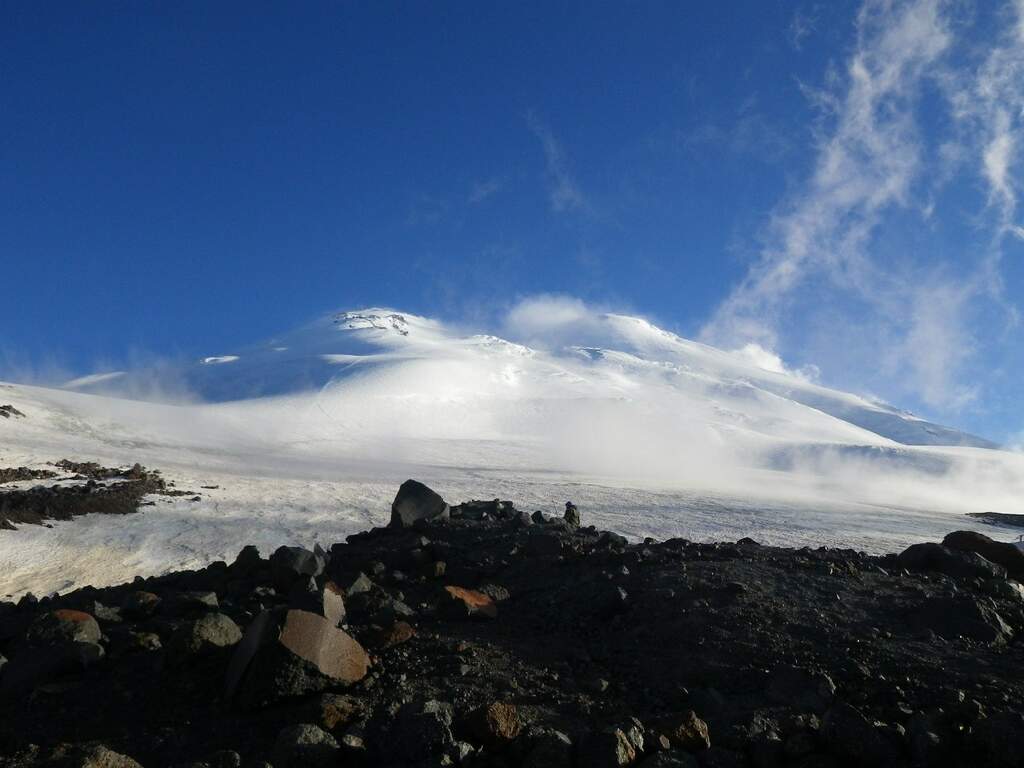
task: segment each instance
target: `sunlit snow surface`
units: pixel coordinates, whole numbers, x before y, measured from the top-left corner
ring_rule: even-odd
[[[698,540],[735,540],[747,535],[765,543],[846,546],[876,552],[895,550],[915,541],[939,538],[954,528],[973,527],[1010,540],[1013,531],[972,524],[965,511],[1024,512],[1024,456],[983,447],[985,442],[868,400],[815,385],[749,353],[726,353],[673,336],[637,318],[596,314],[544,329],[556,342],[544,348],[451,329],[431,320],[379,309],[337,315],[263,344],[185,366],[78,380],[79,392],[0,384],[0,404],[11,403],[28,417],[0,420],[0,466],[37,466],[62,458],[157,467],[181,489],[200,491],[202,501],[159,497],[138,516],[100,516],[0,532],[0,596],[120,582],[134,577],[232,558],[244,544],[255,543],[266,554],[283,543],[326,546],[370,525],[384,523],[396,488],[407,476],[422,479],[453,502],[471,498],[510,498],[523,509],[557,512],[569,498],[579,505],[585,521],[635,538],[680,536]],[[176,406],[129,399],[125,396],[179,398]],[[88,394],[102,388],[121,397]]]

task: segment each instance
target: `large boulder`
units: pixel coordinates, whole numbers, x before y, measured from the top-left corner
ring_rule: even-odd
[[[987,643],[1005,643],[1013,637],[1013,631],[996,610],[986,603],[968,596],[934,598],[927,600],[909,615],[908,620],[911,628],[919,630],[929,630],[949,641],[961,637]]]
[[[273,582],[277,589],[286,592],[294,586],[297,582],[318,576],[322,573],[326,565],[325,558],[321,555],[301,547],[281,546],[271,556],[269,561]]]
[[[355,683],[364,678],[371,664],[369,655],[358,642],[328,619],[317,614],[295,609],[263,612],[255,618],[235,650],[226,678],[226,695],[230,698],[236,695],[243,708],[261,706],[285,698],[319,692],[331,687]]]
[[[450,518],[450,510],[448,505],[441,496],[419,481],[409,479],[401,485],[392,505],[392,513],[389,526],[393,528],[409,528],[419,521],[446,519]]]
[[[950,549],[976,553],[990,562],[999,564],[1006,569],[1010,577],[1020,581],[1024,581],[1024,552],[1011,543],[998,542],[983,534],[972,531],[956,531],[946,536],[942,543]]]
[[[910,546],[897,556],[897,566],[912,571],[921,571],[942,573],[954,578],[980,578],[984,579],[1005,578],[1007,573],[1005,568],[969,550],[952,549],[944,545],[933,543],[921,543]]]

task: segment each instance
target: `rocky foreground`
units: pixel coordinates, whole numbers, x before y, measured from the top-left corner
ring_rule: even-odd
[[[516,510],[511,502],[471,502],[451,508],[427,487],[410,480],[398,491],[390,526],[360,533],[326,551],[283,547],[266,558],[249,546],[234,561],[104,589],[87,588],[54,598],[0,605],[0,766],[315,766],[678,766],[1007,766],[1024,764],[1024,589],[1024,553],[972,533],[955,533],[941,544],[920,544],[897,556],[874,557],[847,550],[774,549],[749,541],[703,545],[680,539],[635,543],[581,524],[575,509],[555,519]]]

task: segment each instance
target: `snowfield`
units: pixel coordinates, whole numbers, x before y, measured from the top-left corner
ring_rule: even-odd
[[[400,481],[416,476],[453,502],[474,498],[513,498],[522,509],[558,511],[568,498],[579,505],[585,521],[635,538],[681,536],[698,540],[752,538],[771,544],[851,547],[873,552],[890,551],[961,528],[974,528],[1008,540],[1015,535],[962,517],[965,512],[1024,512],[1024,456],[871,400],[819,386],[757,348],[728,353],[680,338],[635,317],[590,313],[561,318],[519,318],[510,328],[516,341],[464,332],[435,321],[389,310],[338,313],[262,344],[182,365],[82,377],[60,389],[1,384],[0,404],[10,403],[27,416],[0,420],[0,466],[40,467],[61,458],[158,467],[178,488],[199,491],[202,500],[158,497],[137,516],[98,515],[0,533],[0,596],[62,591],[88,583],[103,585],[233,557],[244,544],[255,543],[265,554],[282,544],[328,545],[370,525],[384,523]]]

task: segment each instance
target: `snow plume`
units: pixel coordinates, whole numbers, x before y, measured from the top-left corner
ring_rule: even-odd
[[[721,347],[741,348],[750,343],[781,350],[800,348],[823,364],[827,376],[846,378],[854,387],[869,382],[849,380],[849,375],[880,355],[889,396],[916,397],[930,407],[951,413],[975,399],[977,387],[963,375],[979,343],[973,325],[979,306],[999,304],[1003,318],[1015,319],[1015,312],[1002,297],[997,253],[963,257],[969,266],[948,264],[888,236],[895,216],[930,218],[937,187],[952,180],[950,168],[977,156],[980,176],[988,184],[988,207],[998,213],[996,242],[1005,234],[1024,235],[1014,217],[1018,197],[1013,171],[1018,158],[1018,133],[1024,102],[1024,24],[1021,0],[1005,11],[1015,19],[1005,37],[976,71],[960,59],[971,55],[956,46],[957,5],[939,0],[866,0],[856,19],[856,43],[846,61],[844,74],[830,76],[824,90],[805,89],[821,112],[812,170],[800,189],[777,208],[768,226],[766,243],[744,277],[719,306],[702,332],[702,338]],[[934,96],[955,115],[953,137],[931,135],[944,122],[930,115],[926,126],[919,118],[924,98]],[[810,342],[807,327],[818,328]]]

